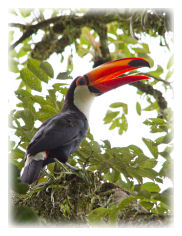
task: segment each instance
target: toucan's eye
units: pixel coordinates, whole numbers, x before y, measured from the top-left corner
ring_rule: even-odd
[[[80,77],[82,78],[79,78],[77,82],[77,86],[81,86],[86,85],[86,82],[84,77]]]

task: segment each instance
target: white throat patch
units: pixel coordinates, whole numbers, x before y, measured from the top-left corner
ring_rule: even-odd
[[[86,117],[88,121],[89,119],[89,113],[91,105],[95,97],[95,94],[90,92],[87,86],[79,86],[75,88],[74,95],[74,104]]]

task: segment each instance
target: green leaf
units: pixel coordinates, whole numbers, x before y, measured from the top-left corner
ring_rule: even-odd
[[[113,168],[111,173],[109,172],[108,171],[105,175],[104,173],[104,177],[108,180],[110,181],[108,182],[115,183],[120,177],[120,172],[116,170]]]
[[[86,56],[90,51],[88,48],[85,48],[80,45],[79,44],[76,48],[76,51],[79,56],[82,57]]]
[[[127,104],[123,103],[122,102],[123,112],[126,114],[128,114],[128,108]]]
[[[73,70],[73,59],[72,61],[73,57],[74,56],[70,55],[68,56],[67,65],[67,71],[69,71],[71,73]]]
[[[134,145],[129,145],[128,148],[132,150],[134,154],[138,155],[139,157],[142,153],[143,154],[142,148],[141,150],[138,146]]]
[[[155,102],[151,104],[145,108],[144,107],[144,111],[150,111],[158,109],[158,104],[159,103]]]
[[[141,190],[138,192],[139,196],[141,196],[145,199],[150,199],[151,197],[152,192],[151,194],[149,191],[145,190]]]
[[[128,113],[128,109],[127,104],[120,102],[115,102],[117,103],[113,103],[109,106],[112,108],[116,108],[121,107],[123,108],[123,111],[126,115]]]
[[[137,180],[140,184],[142,181],[142,177],[137,173],[136,169],[131,167],[127,167],[126,170],[130,176],[136,179],[137,179]]]
[[[164,132],[165,130],[161,128],[157,128],[153,126],[151,126],[150,132],[153,133],[155,133]]]
[[[145,143],[152,155],[156,158],[158,157],[158,150],[157,146],[152,140],[148,139],[142,138],[143,142]]]
[[[25,206],[16,207],[14,206],[12,210],[12,217],[14,222],[23,224],[28,223],[36,223],[38,222],[38,218],[37,214],[33,211],[34,210],[30,208]]]
[[[17,54],[17,58],[20,58],[28,54],[28,51],[32,50],[31,49],[31,48],[30,44],[28,44],[25,46],[26,45],[22,46],[22,47]]]
[[[128,112],[128,109],[127,104],[120,102],[115,102],[117,103],[113,103],[109,106],[112,108],[115,108],[122,107],[125,114],[129,113]]]
[[[9,62],[9,69],[10,71],[15,73],[19,73],[18,64],[20,64],[16,61],[12,59],[10,59]]]
[[[163,132],[168,132],[168,125],[164,119],[158,118],[151,118],[149,119],[148,119],[143,122],[145,125],[149,125],[151,126],[150,128],[152,133]]]
[[[8,136],[8,139],[9,143],[8,141],[9,150],[11,150],[15,147],[16,143],[15,141],[9,140],[10,138]]]
[[[173,134],[169,133],[167,135],[160,137],[155,140],[155,143],[158,145],[163,143],[166,144],[170,143],[172,139],[172,135]]]
[[[126,118],[124,114],[122,114],[121,119],[121,124],[119,126],[121,130],[122,128],[122,132],[125,131],[127,131],[128,127],[127,119]],[[119,129],[119,133],[120,135],[120,131]]]
[[[54,71],[50,63],[46,62],[42,62],[40,63],[40,67],[49,77],[53,78],[54,76]]]
[[[173,71],[168,71],[168,72],[165,79],[167,80],[173,75],[174,71],[172,70]]]
[[[171,151],[172,153],[173,147],[174,146],[167,146],[162,153],[161,151],[160,154],[161,155],[165,158],[169,158],[170,156]]]
[[[158,176],[158,173],[152,169],[148,168],[138,168],[137,171],[137,173],[143,177],[147,177],[153,180]]]
[[[33,96],[28,91],[21,89],[19,89],[15,91],[15,93],[18,99],[22,101],[23,102],[19,104],[23,104],[23,108],[27,107],[28,108],[31,110],[30,107],[33,107],[33,102],[32,98]],[[17,107],[19,106],[17,103]]]
[[[24,8],[20,8],[19,11],[21,15],[25,18],[31,15],[32,9],[28,8],[30,9]]]
[[[27,129],[31,129],[33,127],[34,123],[34,117],[32,113],[29,109],[23,109],[25,110],[17,111],[17,113],[16,111],[15,118],[22,118],[24,121]]]
[[[148,201],[144,201],[142,200],[138,202],[140,203],[139,204],[149,211],[153,208],[154,204],[154,203]]]
[[[146,190],[150,192],[155,192],[156,193],[160,192],[160,187],[158,186],[159,185],[152,182],[148,182],[143,184],[142,183],[141,190]]]
[[[12,42],[14,38],[14,31],[9,31],[9,36],[8,38],[9,42],[9,46],[11,42]],[[13,56],[12,55],[11,53],[13,52],[9,52],[9,56]],[[16,56],[16,51],[14,49],[13,51],[15,51],[12,53],[15,53]]]
[[[140,114],[141,116],[141,107],[140,103],[137,102],[136,105],[136,110],[139,116]]]
[[[148,52],[148,48],[144,47],[146,48],[137,47],[139,48],[131,48],[137,53],[147,54]]]
[[[63,94],[65,94],[61,92],[63,91],[64,92],[65,88],[66,90],[68,85],[67,83],[56,83],[51,86],[54,88],[54,91],[59,91]]]
[[[119,126],[120,124],[120,118],[116,118],[118,119],[113,120],[111,126],[110,125],[109,130],[111,130]]]
[[[143,46],[147,52],[148,53],[150,53],[149,46],[147,43],[142,43]]]
[[[18,167],[13,164],[10,165],[11,173],[11,188],[16,192],[20,194],[26,194],[27,190],[28,192],[29,186],[26,184],[21,183],[19,178],[20,174],[20,169],[19,171]]]
[[[113,103],[109,106],[112,108],[124,107],[123,108],[123,110],[126,114],[127,112],[127,104],[120,102],[115,102],[117,103]]]
[[[28,100],[30,102],[32,98],[33,97],[31,93],[30,93],[26,90],[23,89],[19,89],[15,91],[16,96],[17,94],[18,99],[23,100],[21,101]]]
[[[118,25],[116,21],[114,22],[113,22],[108,25],[108,29],[109,33],[114,34],[115,36],[116,32],[117,28],[118,30]]]
[[[171,188],[169,188],[165,190],[160,194],[160,200],[166,204],[170,205],[171,203],[171,202],[173,195],[173,189]]]
[[[48,105],[46,105],[42,106],[42,108],[40,110],[40,112],[46,112],[51,116],[52,115],[53,116],[57,114],[57,110],[52,106]]]
[[[137,197],[130,196],[126,198],[119,204],[118,209],[118,210],[122,211],[120,210],[124,209],[124,207],[128,206],[130,202],[131,202],[137,199]]]
[[[161,177],[167,177],[171,179],[172,178],[173,178],[172,170],[173,166],[172,160],[168,159],[163,163],[163,164],[161,169],[159,173]]]
[[[124,38],[124,42],[126,42],[130,44],[137,44],[138,42],[136,39],[131,36],[127,35],[128,36],[124,35],[122,36],[126,36]]]
[[[172,55],[169,60],[167,65],[167,69],[171,69],[170,68],[174,63],[174,56]]]
[[[140,167],[145,168],[154,168],[155,167],[157,163],[156,159],[152,158],[153,159],[148,159],[140,163]]]
[[[160,76],[163,72],[163,68],[159,65],[158,65],[156,70],[155,71],[151,71],[150,74],[156,77]]]
[[[109,140],[102,140],[105,145],[105,146],[107,149],[111,149],[111,144]]]
[[[14,149],[16,150],[12,150],[12,154],[13,158],[24,158],[25,152],[24,152],[18,148]]]
[[[88,221],[91,223],[99,223],[100,220],[101,222],[101,218],[105,217],[108,211],[108,209],[100,207],[101,208],[97,208],[91,211],[88,216]]]
[[[32,96],[32,100],[37,103],[38,103],[42,106],[47,105],[52,105],[52,103],[45,99],[41,96],[37,95],[33,95],[35,96]]]
[[[109,110],[108,110],[104,119],[105,124],[109,123],[120,113],[118,112],[113,112]]]
[[[110,224],[115,223],[116,223],[118,219],[119,212],[120,212],[118,208],[117,209],[117,205],[113,204],[115,205],[113,205],[110,207],[108,209],[109,223],[112,223]]]
[[[42,81],[43,81],[47,83],[48,83],[49,78],[47,74],[40,68],[40,61],[39,61],[35,59],[30,58],[27,63],[27,66],[30,71],[39,79]]]
[[[70,77],[70,72],[61,72],[57,75],[56,79],[64,80],[68,79],[72,79],[71,75]]]
[[[113,103],[109,106],[112,108],[117,108],[122,106],[122,103],[120,102],[115,102],[117,103]]]
[[[151,118],[145,121],[148,121],[148,124],[152,124],[161,125],[166,125],[166,121],[164,119],[158,118]]]
[[[20,75],[25,84],[29,86],[30,88],[39,92],[41,92],[42,91],[41,82],[28,68],[24,68],[20,71]]]

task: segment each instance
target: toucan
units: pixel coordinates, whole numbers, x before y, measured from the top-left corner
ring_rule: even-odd
[[[61,112],[44,122],[35,134],[27,148],[25,156],[25,165],[20,174],[20,178],[23,183],[30,184],[37,180],[43,167],[55,161],[55,158],[62,163],[63,163],[74,170],[71,165],[67,162],[70,155],[76,151],[87,133],[88,129],[89,110],[94,98],[120,86],[141,80],[150,79],[146,76],[126,73],[141,67],[150,67],[150,66],[147,60],[140,58],[133,57],[131,58],[125,58],[107,62],[95,68],[83,76],[79,76],[73,80],[66,94],[64,104]]]

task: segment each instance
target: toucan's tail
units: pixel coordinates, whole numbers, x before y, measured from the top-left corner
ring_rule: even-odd
[[[40,171],[43,165],[43,160],[32,160],[29,164],[24,167],[21,173],[21,177],[20,178],[22,182],[27,184],[31,184],[36,180],[37,180],[38,177],[40,173]]]

